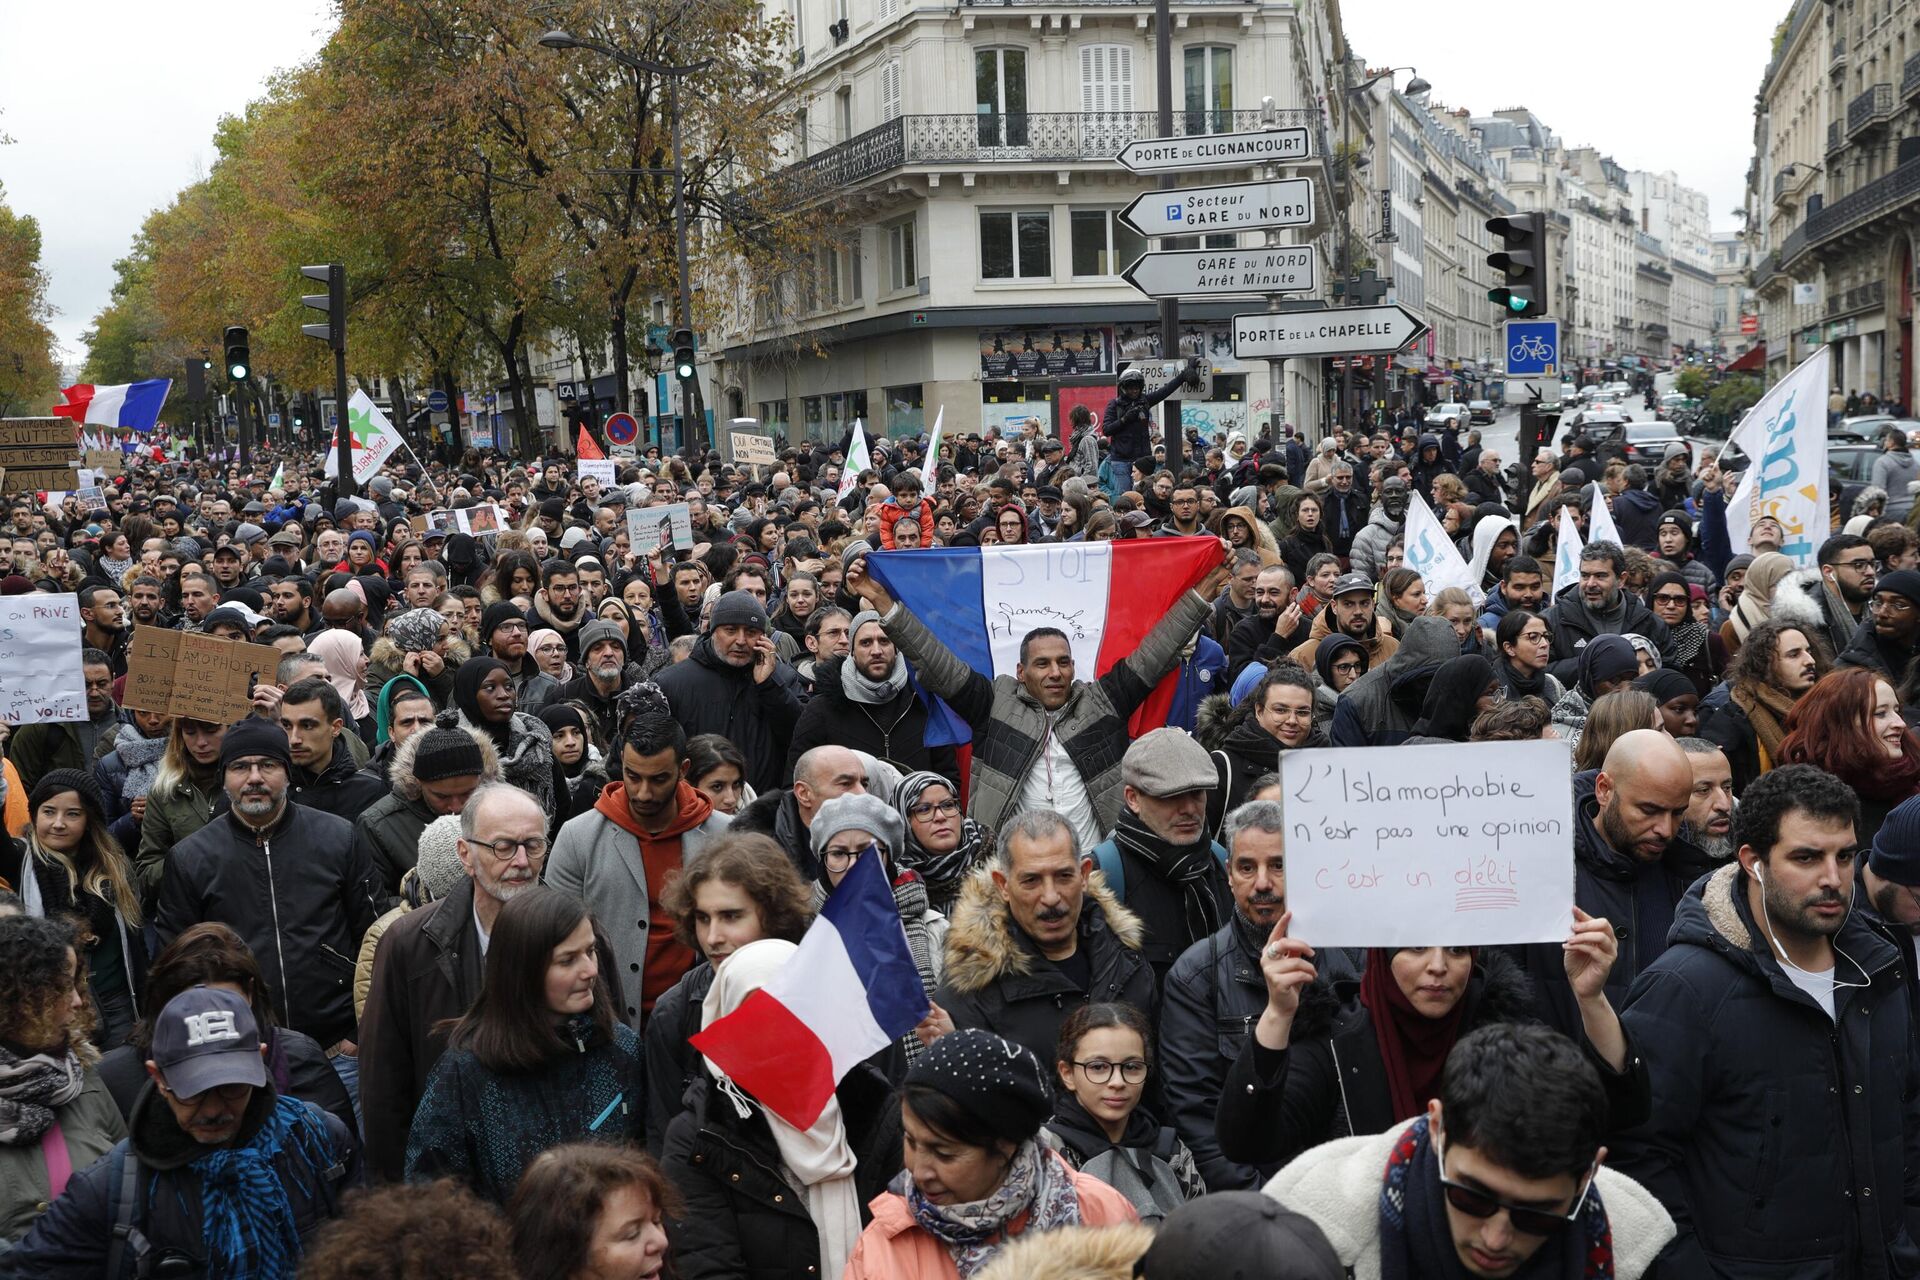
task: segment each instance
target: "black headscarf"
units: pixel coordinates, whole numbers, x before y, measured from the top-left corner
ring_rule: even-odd
[[[1471,725],[1477,714],[1477,704],[1495,678],[1491,663],[1484,655],[1466,654],[1452,659],[1440,667],[1429,686],[1421,718],[1413,728],[1413,736],[1442,738],[1458,742],[1467,742]]]
[[[494,670],[508,672],[506,664],[490,656],[476,656],[461,664],[454,673],[453,699],[460,712],[471,724],[487,733],[502,751],[506,750],[509,736],[511,717],[497,723],[484,718],[477,696],[482,683]]]

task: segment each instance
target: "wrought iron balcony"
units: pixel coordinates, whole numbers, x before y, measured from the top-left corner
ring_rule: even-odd
[[[1905,101],[1913,99],[1916,95],[1920,95],[1920,52],[1908,57],[1904,64],[1900,90],[1901,99]]]
[[[1885,281],[1876,281],[1847,290],[1844,294],[1837,293],[1828,297],[1826,313],[1829,318],[1836,317],[1884,305],[1885,299]]]
[[[780,177],[813,193],[850,186],[906,165],[1054,164],[1110,162],[1133,139],[1160,137],[1156,112],[1120,112],[1116,113],[932,114],[901,116],[785,169]],[[1174,113],[1174,134],[1181,136],[1259,130],[1263,112],[1255,110]],[[1282,127],[1319,126],[1318,112],[1288,109],[1277,114]]]
[[[1808,243],[1818,245],[1865,224],[1920,197],[1920,158],[1901,165],[1883,176],[1836,200],[1808,217],[1803,229]]]
[[[1893,86],[1885,81],[1871,86],[1856,97],[1848,104],[1846,122],[1846,135],[1850,139],[1873,127],[1886,124],[1891,118],[1895,102]]]

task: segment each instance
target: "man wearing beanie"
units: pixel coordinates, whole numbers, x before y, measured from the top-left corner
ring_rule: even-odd
[[[1920,570],[1895,570],[1873,584],[1870,607],[1851,640],[1835,662],[1836,667],[1862,667],[1875,670],[1897,686],[1903,680],[1920,646]]]
[[[1908,798],[1893,808],[1877,829],[1860,875],[1860,895],[1865,901],[1855,900],[1863,919],[1897,947],[1906,961],[1904,971],[1909,975],[1905,986],[1911,1010],[1920,1018],[1920,974],[1915,967],[1920,961],[1920,796]]]
[[[391,920],[374,948],[367,992],[360,1019],[361,1093],[368,1170],[375,1181],[398,1181],[403,1177],[409,1126],[436,1062],[447,1047],[448,1025],[470,1009],[481,992],[488,942],[503,904],[538,879],[543,857],[515,856],[503,862],[492,853],[495,842],[544,838],[547,814],[531,796],[512,785],[491,781],[472,791],[471,804],[459,819],[445,814],[435,823],[452,822],[460,873],[444,897],[419,905]],[[420,874],[425,876],[433,840],[422,841]],[[470,826],[471,837],[459,837]]]
[[[802,710],[787,753],[788,773],[800,756],[813,747],[828,744],[847,746],[895,764],[903,774],[930,769],[948,779],[957,779],[957,764],[952,746],[926,747],[926,710],[911,684],[909,667],[875,612],[863,610],[851,621],[851,650],[845,657],[821,659],[815,665],[815,693]]]
[[[801,711],[798,674],[777,657],[764,604],[748,591],[736,590],[722,594],[713,606],[709,630],[698,638],[690,658],[660,671],[656,682],[667,697],[672,714],[690,737],[713,732],[728,738],[747,758],[747,782],[759,793],[779,788],[789,775],[786,761],[789,744]]]
[[[440,816],[458,814],[476,788],[484,782],[500,780],[499,760],[490,740],[464,730],[433,727],[408,737],[394,752],[389,772],[390,789],[354,821],[354,840],[363,848],[381,891],[383,909],[397,904],[403,876],[416,864],[419,837],[426,826]]]
[[[352,970],[362,936],[380,910],[371,866],[349,823],[335,815],[292,805],[289,798],[291,757],[286,734],[278,724],[253,716],[231,725],[222,740],[220,763],[229,809],[172,848],[161,883],[154,926],[161,947],[195,924],[217,921],[236,930],[259,962],[273,1012],[281,1024],[310,1035],[324,1047],[351,1054],[355,1022],[351,997]]]
[[[610,620],[594,618],[580,627],[578,633],[579,673],[574,679],[561,686],[550,702],[577,701],[592,713],[597,723],[599,742],[612,743],[620,733],[618,701],[622,692],[643,678],[639,664],[629,663],[627,639],[618,626]]]
[[[533,714],[554,697],[559,687],[558,682],[542,671],[528,653],[529,628],[525,615],[509,601],[499,601],[487,606],[482,615],[479,631],[480,648],[506,665],[516,693],[515,709]]]

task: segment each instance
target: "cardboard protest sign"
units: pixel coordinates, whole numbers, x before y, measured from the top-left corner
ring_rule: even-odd
[[[505,511],[498,504],[480,504],[475,506],[453,509],[451,513],[456,531],[476,536],[496,534],[509,526]]]
[[[668,543],[676,550],[689,550],[695,545],[691,525],[690,505],[680,502],[628,509],[627,518],[630,545],[635,555],[648,555]]]
[[[88,468],[92,469],[97,475],[111,477],[122,474],[124,463],[124,455],[117,449],[109,449],[103,450],[89,449],[84,452],[84,460]]]
[[[67,417],[17,418],[0,420],[0,468],[4,468],[3,490],[8,493],[71,488],[77,448],[75,424]]]
[[[75,594],[0,596],[0,719],[10,724],[83,721],[87,719],[82,662],[81,619]]]
[[[281,654],[273,647],[162,628],[136,626],[129,652],[129,667],[121,705],[128,708],[168,714],[214,724],[229,724],[250,714],[255,684],[274,682]]]
[[[1287,751],[1280,759],[1286,829],[1287,892],[1293,935],[1317,947],[1409,947],[1495,945],[1562,941],[1571,933],[1575,873],[1570,749],[1564,740]]]
[[[769,435],[753,419],[737,420],[742,426],[729,428],[728,439],[733,462],[737,465],[754,465],[775,466],[778,462],[777,452]]]

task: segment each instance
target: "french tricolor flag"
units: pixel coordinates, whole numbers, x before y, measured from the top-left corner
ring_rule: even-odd
[[[1035,628],[1054,627],[1067,634],[1079,679],[1099,678],[1134,650],[1186,591],[1200,583],[1221,560],[1220,540],[1209,535],[972,548],[935,548],[876,553],[866,557],[869,572],[959,658],[981,673],[1014,676],[1022,638]],[[954,745],[971,741],[969,727],[942,701],[922,691],[930,710],[926,745]],[[1177,679],[1170,674],[1136,712],[1129,726],[1135,735],[1166,723]]]
[[[690,1038],[690,1043],[748,1094],[798,1130],[812,1127],[848,1070],[912,1030],[930,1010],[929,997],[918,975],[880,855],[870,847],[830,895],[793,955],[765,986],[747,996],[737,1009]]]
[[[154,430],[171,386],[171,380],[162,378],[127,384],[110,385],[78,384],[62,389],[66,403],[54,407],[51,412],[83,424],[122,428],[142,432]]]

